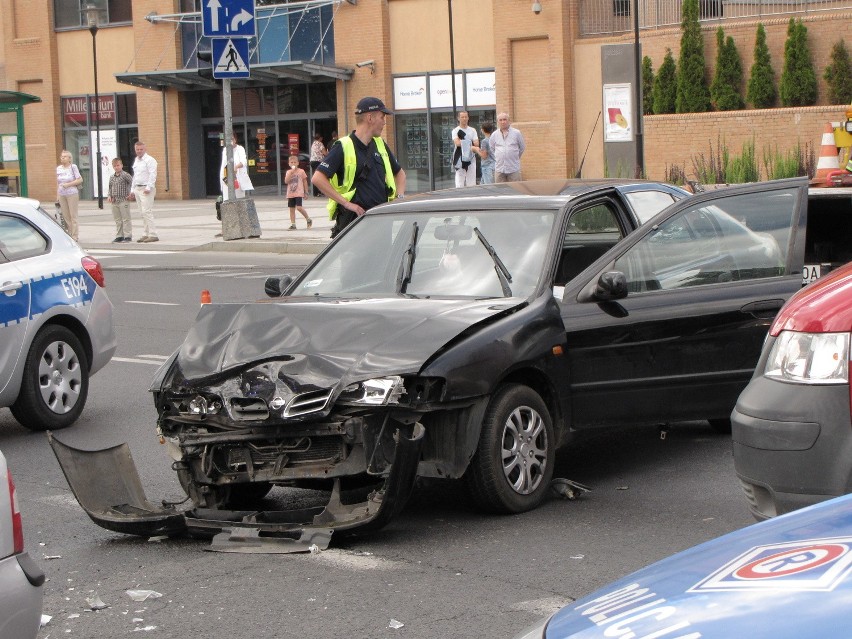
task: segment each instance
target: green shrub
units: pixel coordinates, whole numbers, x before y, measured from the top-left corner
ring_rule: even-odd
[[[785,44],[785,60],[780,85],[781,104],[786,107],[797,106],[807,106],[815,104],[817,99],[817,81],[807,41],[807,29],[801,21],[791,18],[788,26],[787,37]]]
[[[716,66],[713,81],[710,87],[710,93],[711,99],[716,108],[721,111],[739,110],[743,108],[744,102],[740,92],[742,81],[742,63],[733,38],[729,36],[726,41],[722,27],[718,27],[716,34],[717,46]]]
[[[653,91],[654,77],[651,58],[644,55],[642,62],[642,91],[643,115],[649,115],[653,113]]]
[[[831,62],[826,68],[823,76],[829,86],[829,99],[832,104],[849,104],[852,100],[852,63],[850,63],[850,55],[842,38],[833,45],[831,53]]]
[[[669,183],[682,186],[686,184],[686,178],[685,167],[680,165],[674,164],[670,165],[666,164],[664,180]]]
[[[756,159],[755,146],[755,142],[753,138],[743,144],[741,156],[732,157],[726,167],[726,183],[740,183],[755,182],[760,180],[760,173],[759,166]]]
[[[747,101],[756,109],[773,107],[777,96],[774,75],[774,71],[772,67],[769,49],[766,43],[766,35],[763,23],[758,23],[754,52],[754,62],[751,68],[747,91]]]
[[[677,91],[677,73],[674,59],[671,50],[667,48],[663,63],[660,67],[654,81],[652,93],[652,106],[654,114],[669,114],[675,112],[675,106]]]
[[[708,157],[701,153],[692,157],[693,171],[696,177],[697,181],[703,184],[723,184],[727,182],[725,174],[725,168],[728,163],[729,157],[729,153],[727,147],[722,143],[721,138],[717,138],[716,150],[714,154],[713,144],[710,145]]]
[[[778,151],[777,146],[772,150],[764,147],[763,156],[763,166],[767,179],[780,179],[801,176],[809,176],[813,175],[815,164],[815,156],[813,146],[808,142],[803,149],[798,142],[795,148],[782,153]]]
[[[682,7],[682,32],[679,61],[677,67],[677,82],[676,113],[705,112],[710,109],[710,98],[705,75],[704,50],[703,41],[699,21],[699,0],[684,0]]]

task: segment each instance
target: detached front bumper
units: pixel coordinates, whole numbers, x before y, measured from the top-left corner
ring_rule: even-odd
[[[101,527],[117,532],[147,537],[160,535],[179,536],[184,534],[214,537],[213,550],[232,552],[295,552],[307,550],[312,543],[325,548],[334,531],[383,527],[402,509],[414,484],[425,431],[421,423],[414,423],[406,429],[397,429],[393,437],[395,444],[392,466],[382,488],[369,495],[365,501],[354,504],[342,504],[338,480],[325,507],[296,510],[266,511],[241,511],[209,509],[176,510],[173,506],[155,507],[146,497],[127,444],[96,451],[85,451],[67,446],[48,433],[49,442],[75,497],[92,520]]]
[[[748,501],[750,510],[757,519],[766,519],[850,492],[852,472],[852,422],[850,418],[850,391],[848,385],[810,385],[787,383],[756,376],[741,394],[731,417],[735,468]]]

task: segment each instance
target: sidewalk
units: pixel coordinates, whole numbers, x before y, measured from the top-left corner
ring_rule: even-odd
[[[286,206],[286,198],[275,196],[259,196],[254,199],[261,230],[261,237],[225,241],[215,235],[221,232],[221,224],[215,217],[215,198],[196,200],[156,200],[153,209],[159,243],[136,243],[143,234],[142,222],[135,202],[130,202],[133,227],[133,243],[112,243],[116,233],[110,204],[105,200],[103,210],[98,209],[97,200],[79,202],[79,242],[85,249],[226,251],[317,254],[328,244],[333,223],[328,217],[325,197],[305,198],[304,206],[313,221],[312,229],[306,230],[304,218],[296,211],[296,231],[289,231],[289,212]],[[48,210],[54,207],[53,202],[42,202],[43,207]]]

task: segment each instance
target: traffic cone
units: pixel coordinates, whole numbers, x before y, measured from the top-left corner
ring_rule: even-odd
[[[814,177],[809,183],[814,186],[831,186],[829,179],[829,174],[840,169],[838,158],[838,149],[835,143],[834,132],[830,122],[826,122],[822,137],[820,153],[818,160],[816,172]]]
[[[210,291],[205,289],[201,291],[200,300],[201,305],[208,304],[212,303],[211,295]]]

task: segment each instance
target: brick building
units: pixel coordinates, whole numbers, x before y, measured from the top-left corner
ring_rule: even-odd
[[[603,176],[607,147],[599,118],[606,67],[602,52],[606,45],[633,43],[634,10],[638,2],[641,48],[658,70],[667,47],[677,56],[680,39],[680,1],[671,0],[540,0],[541,12],[533,12],[529,0],[317,0],[278,3],[256,0],[258,36],[252,43],[250,81],[232,81],[233,125],[248,152],[253,180],[261,192],[281,194],[281,160],[294,149],[307,154],[314,132],[329,141],[333,132],[352,130],[354,104],[363,95],[377,95],[396,111],[385,134],[409,175],[410,191],[449,186],[449,131],[455,123],[453,108],[469,110],[474,127],[505,109],[529,145],[522,164],[525,177],[574,175],[584,156],[583,177]],[[35,95],[42,101],[24,106],[29,194],[45,201],[54,199],[54,170],[60,150],[68,147],[86,176],[85,196],[93,197],[95,130],[100,127],[102,153],[132,162],[132,140],[141,137],[160,164],[158,198],[192,198],[218,194],[220,139],[223,128],[221,84],[212,78],[209,40],[201,37],[201,0],[95,0],[101,9],[96,39],[99,101],[94,103],[93,41],[83,10],[90,0],[0,0],[0,89]],[[644,130],[646,175],[662,180],[669,164],[689,167],[690,159],[723,137],[727,146],[736,151],[747,138],[782,148],[818,140],[825,121],[841,119],[843,111],[837,104],[804,108],[645,117]],[[822,105],[828,92],[821,77],[833,45],[840,38],[852,49],[852,0],[700,0],[708,79],[715,59],[715,30],[720,24],[736,41],[747,80],[758,21],[765,26],[777,82],[781,74],[788,19],[796,16],[806,24]],[[450,91],[450,69],[456,71],[456,92]],[[448,8],[452,5],[452,48]]]

